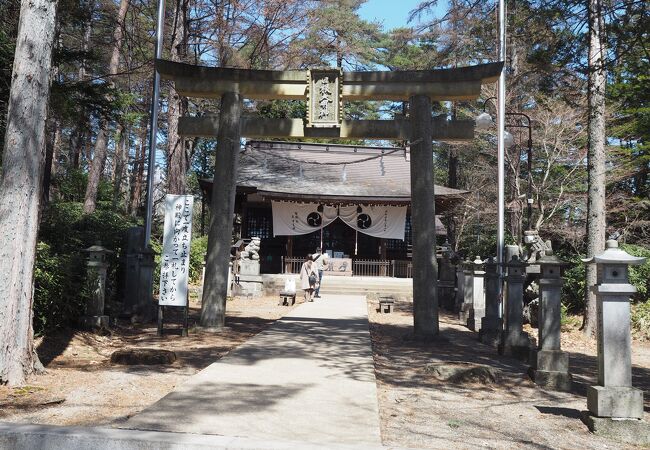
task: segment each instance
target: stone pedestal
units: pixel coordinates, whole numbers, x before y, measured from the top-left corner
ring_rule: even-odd
[[[485,270],[485,315],[481,320],[481,328],[479,334],[480,341],[488,345],[496,347],[499,345],[502,331],[502,321],[499,315],[499,304],[498,291],[499,275],[497,271],[497,266],[494,261],[494,258],[490,257],[484,266]]]
[[[242,259],[238,261],[239,267],[239,281],[234,292],[235,295],[256,297],[263,295],[263,285],[262,278],[260,274],[260,265],[259,260]]]
[[[523,361],[528,361],[531,347],[532,347],[530,340],[527,334],[523,332],[523,285],[525,278],[525,264],[520,261],[518,256],[514,255],[508,264],[506,264],[507,274],[505,278],[506,284],[505,309],[505,327],[499,347],[499,353],[515,357]]]
[[[466,325],[468,321],[473,299],[473,272],[472,263],[468,260],[463,263],[463,302],[460,307],[459,316],[460,322]]]
[[[483,269],[483,261],[479,258],[481,257],[477,255],[473,263],[472,301],[472,302],[467,323],[468,328],[474,331],[480,331],[482,323],[482,319],[485,315],[485,299],[484,284],[485,272]]]
[[[587,393],[587,406],[591,415],[603,418],[618,419],[642,419],[644,410],[643,395],[641,390],[632,387],[631,359],[630,312],[629,297],[637,290],[629,283],[628,268],[630,264],[644,264],[645,258],[634,257],[619,249],[617,241],[609,240],[603,253],[584,262],[597,264],[597,285],[593,287],[597,300],[598,330],[598,385],[589,387]]]
[[[530,373],[536,384],[551,389],[567,392],[571,390],[571,376],[569,372],[569,358],[567,353],[561,351],[561,289],[563,282],[561,278],[561,268],[567,264],[551,254],[538,259],[541,269],[538,318],[538,347],[534,353]]]

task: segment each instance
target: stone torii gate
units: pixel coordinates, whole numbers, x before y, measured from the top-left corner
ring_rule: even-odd
[[[343,72],[339,69],[319,69],[300,71],[271,71],[205,67],[156,59],[156,67],[162,78],[174,81],[177,92],[183,96],[201,98],[221,98],[220,116],[186,117],[179,120],[179,134],[183,136],[217,137],[217,145],[201,317],[201,326],[218,330],[225,325],[225,309],[238,159],[241,137],[262,138],[267,137],[348,139],[409,140],[411,149],[411,199],[413,247],[414,336],[429,340],[439,333],[438,312],[435,224],[432,141],[459,141],[473,139],[474,121],[450,121],[444,117],[432,117],[432,101],[474,100],[480,95],[481,85],[496,81],[502,69],[503,63],[493,63],[449,69],[389,72],[385,71]],[[363,100],[409,101],[409,118],[397,120],[342,120],[342,102]],[[307,119],[273,119],[242,116],[242,99],[294,99],[307,101]]]

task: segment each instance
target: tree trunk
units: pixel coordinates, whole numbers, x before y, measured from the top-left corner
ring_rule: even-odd
[[[83,212],[87,214],[94,212],[96,208],[97,191],[105,163],[107,154],[107,138],[109,123],[105,118],[100,121],[100,128],[97,135],[94,152],[88,176],[88,182],[84,202]],[[121,49],[123,38],[123,24],[129,4],[129,0],[121,0],[116,23],[113,35],[113,47],[108,69],[110,84],[114,84],[114,78],[118,72]]]
[[[106,158],[107,150],[107,143],[106,130],[108,126],[106,119],[102,119],[96,140],[94,153],[88,175],[88,179],[85,196],[83,210],[84,214],[90,214],[94,212],[96,208],[97,193]]]
[[[178,119],[186,114],[188,105],[187,99],[180,96],[172,83],[170,87],[168,113],[168,147],[167,160],[168,170],[168,194],[185,194],[187,189],[186,182],[186,175],[189,169],[190,162],[189,153],[185,147],[184,139],[178,133]],[[174,18],[174,25],[172,31],[172,37],[171,60],[177,62],[184,62],[187,57],[188,13],[189,0],[178,0],[175,5]]]
[[[129,209],[133,217],[137,216],[142,199],[142,189],[144,182],[144,168],[146,152],[147,130],[148,132],[146,118],[143,118],[140,130],[141,131],[138,148],[136,150],[135,159],[133,169],[133,176],[130,205]],[[146,100],[144,104],[149,103]]]
[[[33,312],[33,279],[45,154],[45,127],[49,97],[51,59],[55,28],[57,0],[22,0],[13,69],[3,156],[3,170],[0,176],[0,279],[0,384],[17,385],[23,384],[27,375],[33,372],[39,360],[34,351],[32,322]]]
[[[124,191],[123,187],[125,178],[124,174],[127,162],[128,150],[128,131],[120,126],[118,126],[119,140],[116,147],[113,175],[113,206],[115,209],[119,205],[120,201],[124,199]]]
[[[605,147],[605,85],[606,81],[604,31],[601,0],[589,0],[589,8],[588,111],[589,118],[588,131],[588,172],[587,257],[590,258],[605,250],[606,219],[605,191],[606,187],[605,164],[606,160]],[[590,288],[596,285],[596,266],[591,264],[586,267],[586,283],[585,290],[586,304],[583,328],[584,334],[593,335],[597,326],[596,299]]]

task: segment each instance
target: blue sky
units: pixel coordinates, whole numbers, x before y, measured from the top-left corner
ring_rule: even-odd
[[[368,0],[359,10],[360,16],[364,19],[372,21],[377,21],[382,22],[386,31],[394,28],[408,26],[407,19],[410,11],[414,9],[422,0]],[[435,8],[434,13],[438,16],[443,14],[447,4],[447,0],[439,0],[439,5]]]

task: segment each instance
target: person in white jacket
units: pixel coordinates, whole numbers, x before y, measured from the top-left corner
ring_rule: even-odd
[[[303,289],[305,302],[309,301],[313,301],[314,295],[314,290],[315,290],[319,280],[318,275],[315,264],[312,259],[312,255],[308,255],[300,270],[300,277],[301,289]]]

